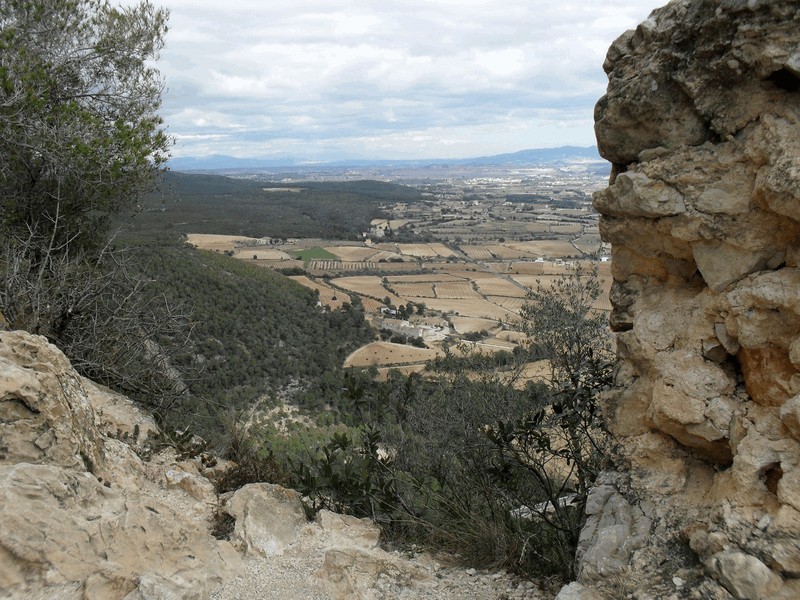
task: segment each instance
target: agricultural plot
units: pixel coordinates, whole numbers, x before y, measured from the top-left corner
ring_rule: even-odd
[[[556,258],[576,255],[580,253],[570,242],[561,240],[538,240],[536,241],[514,243],[509,243],[508,246],[534,255],[546,257],[556,257]]]
[[[513,351],[516,344],[507,340],[496,337],[490,337],[483,340],[473,343],[477,348],[484,352]]]
[[[546,263],[539,263],[527,261],[522,261],[520,262],[514,262],[508,265],[507,273],[511,274],[532,275],[545,273]]]
[[[382,284],[382,279],[377,276],[356,276],[352,277],[344,277],[331,280],[334,286],[348,290],[364,296],[369,296],[381,300],[388,296],[393,304],[406,303],[403,299],[389,292]]]
[[[379,312],[380,308],[385,305],[380,301],[364,296],[360,296],[361,302],[364,308],[367,313],[375,313]]]
[[[445,264],[433,262],[426,262],[422,264],[422,268],[434,271],[441,271],[451,275],[458,276],[464,279],[470,279],[471,273],[479,271],[479,267],[471,263],[461,262],[454,262]]]
[[[444,244],[440,243],[429,243],[428,245],[437,255],[445,258],[452,257],[456,256],[456,253],[450,248]]]
[[[259,266],[267,268],[277,269],[304,268],[305,263],[302,261],[291,259],[289,260],[259,260],[253,261]],[[246,257],[238,257],[243,259]]]
[[[250,260],[291,260],[291,256],[285,252],[273,248],[265,247],[247,247],[237,249],[234,253],[235,258]]]
[[[597,251],[602,248],[602,241],[600,238],[599,234],[585,234],[572,241],[574,246],[586,254],[590,254]]]
[[[338,256],[321,247],[313,247],[305,249],[291,251],[291,253],[296,259],[305,261],[318,260],[339,260]]]
[[[525,297],[526,291],[514,283],[503,278],[497,277],[484,277],[478,276],[473,280],[478,287],[480,293],[487,296]]]
[[[313,270],[324,271],[366,271],[375,269],[375,263],[369,262],[353,262],[331,261],[311,261],[309,264],[309,268]]]
[[[561,277],[561,275],[555,274],[522,275],[516,275],[516,274],[511,277],[519,283],[528,288],[535,290],[540,286],[545,290],[549,289],[552,283]]]
[[[557,234],[562,234],[575,235],[580,234],[583,230],[583,226],[580,224],[562,224],[558,225],[551,225],[550,232]]]
[[[241,236],[210,234],[190,233],[186,235],[188,243],[202,250],[220,251],[221,252],[232,250],[238,245],[250,243],[257,244],[260,240],[256,238]]]
[[[545,222],[541,222],[535,221],[526,223],[524,227],[525,231],[532,233],[545,233],[550,231],[550,225]]]
[[[350,296],[340,290],[336,290],[326,284],[312,280],[305,276],[291,276],[290,278],[304,286],[319,292],[319,296],[320,302],[324,305],[334,309],[340,308],[345,302],[351,302]]]
[[[462,334],[484,331],[490,331],[498,328],[498,322],[494,320],[478,318],[458,316],[452,316],[450,320],[454,329],[457,333]]]
[[[437,298],[443,299],[450,298],[456,299],[463,298],[479,298],[480,294],[475,290],[470,282],[444,282],[440,283],[436,282],[433,287]]]
[[[397,244],[397,250],[401,255],[414,257],[417,258],[429,258],[441,256],[441,254],[429,244]],[[452,256],[452,252],[441,244],[437,244],[437,246],[441,246],[448,250],[450,256]]]
[[[464,281],[466,277],[441,273],[437,273],[433,274],[411,275],[389,276],[385,279],[391,283],[407,283],[430,282],[460,281]]]
[[[551,275],[514,275],[513,278],[520,283],[535,290],[539,284],[543,290],[548,290],[555,281],[561,277],[561,275],[549,274]],[[610,303],[609,296],[612,280],[610,274],[602,272],[602,269],[599,273],[599,277],[602,290],[600,295],[593,304],[593,308],[604,311],[610,311],[612,307]],[[606,265],[601,265],[601,269],[605,266]]]
[[[514,298],[502,296],[486,296],[488,301],[514,313],[518,313],[526,301],[525,298]]]
[[[373,262],[388,261],[395,259],[403,260],[403,257],[398,253],[393,251],[387,250],[379,250],[369,259]]]
[[[392,282],[390,285],[397,295],[407,299],[420,298],[432,298],[436,297],[436,293],[434,292],[432,283],[402,283]]]
[[[498,321],[504,321],[516,317],[513,313],[487,301],[485,299],[476,297],[471,299],[453,298],[434,298],[426,300],[426,305],[431,309],[470,317],[483,318]]]
[[[491,245],[485,247],[497,258],[503,260],[526,258],[535,258],[536,255],[512,246],[506,245]]]
[[[417,363],[423,363],[440,355],[442,351],[426,348],[417,348],[412,346],[387,342],[374,342],[360,348],[348,356],[344,363],[344,367],[368,367],[374,365],[384,366]]]
[[[494,257],[488,248],[483,245],[463,245],[459,247],[470,259],[477,260],[492,260]]]
[[[383,262],[373,263],[375,270],[379,272],[384,271],[394,274],[397,272],[411,272],[420,270],[419,264],[415,261],[406,260],[405,262]]]
[[[360,246],[328,246],[323,249],[337,256],[338,256],[341,261],[348,262],[364,262],[371,261],[373,256],[377,253],[376,249]]]

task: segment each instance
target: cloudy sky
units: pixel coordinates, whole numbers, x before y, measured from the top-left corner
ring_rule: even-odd
[[[177,141],[174,156],[205,156],[213,154],[266,158],[291,157],[315,160],[350,158],[454,158],[496,154],[529,148],[593,144],[592,107],[605,90],[606,78],[601,66],[608,46],[621,32],[634,27],[664,0],[310,0],[154,0],[170,10],[170,30],[158,65],[167,85],[161,113]]]

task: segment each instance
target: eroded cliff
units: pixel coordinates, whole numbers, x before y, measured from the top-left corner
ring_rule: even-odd
[[[619,448],[619,471],[606,473],[590,499],[579,582],[561,593],[563,598],[595,596],[647,598],[800,598],[800,65],[800,6],[795,0],[679,0],[657,10],[634,31],[625,32],[610,48],[604,67],[610,79],[607,94],[596,104],[596,131],[600,153],[614,164],[609,187],[595,195],[594,206],[602,213],[601,232],[613,252],[612,326],[618,333],[619,371],[616,388],[605,399],[605,415]]]

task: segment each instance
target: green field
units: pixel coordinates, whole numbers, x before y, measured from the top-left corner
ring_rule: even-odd
[[[313,247],[307,249],[292,251],[291,253],[296,259],[305,261],[316,260],[339,260],[339,257],[321,247]]]

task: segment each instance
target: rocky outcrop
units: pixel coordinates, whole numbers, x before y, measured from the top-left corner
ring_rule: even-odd
[[[608,91],[595,108],[599,151],[614,164],[609,188],[595,194],[594,205],[602,214],[600,231],[613,250],[612,326],[617,330],[620,365],[616,388],[604,399],[608,428],[619,443],[620,473],[607,475],[590,500],[589,521],[581,542],[580,588],[585,594],[640,598],[800,598],[800,268],[800,6],[795,0],[678,0],[654,12],[648,20],[613,43],[604,65],[609,77]]]
[[[62,353],[43,338],[22,332],[0,332],[0,600],[46,598],[85,600],[243,600],[273,598],[292,600],[431,598],[491,600],[541,597],[536,586],[501,573],[486,573],[443,566],[422,553],[413,557],[379,548],[380,529],[371,521],[322,511],[309,523],[297,492],[266,483],[250,484],[218,498],[211,481],[231,465],[221,460],[181,459],[171,446],[154,454],[152,437],[160,434],[153,420],[120,395],[78,376]],[[210,533],[216,522],[218,535],[230,524],[230,542],[215,539]]]
[[[204,478],[207,494],[190,494],[169,485],[166,475],[193,477],[191,463],[176,463],[174,454],[162,453],[145,462],[132,450],[156,430],[154,423],[123,397],[103,389],[78,376],[62,353],[40,337],[21,332],[4,332],[0,334],[0,558],[0,598],[54,598],[75,599],[205,598],[211,590],[243,571],[242,559],[228,542],[215,540],[209,533],[209,520],[217,504],[212,485]]]

